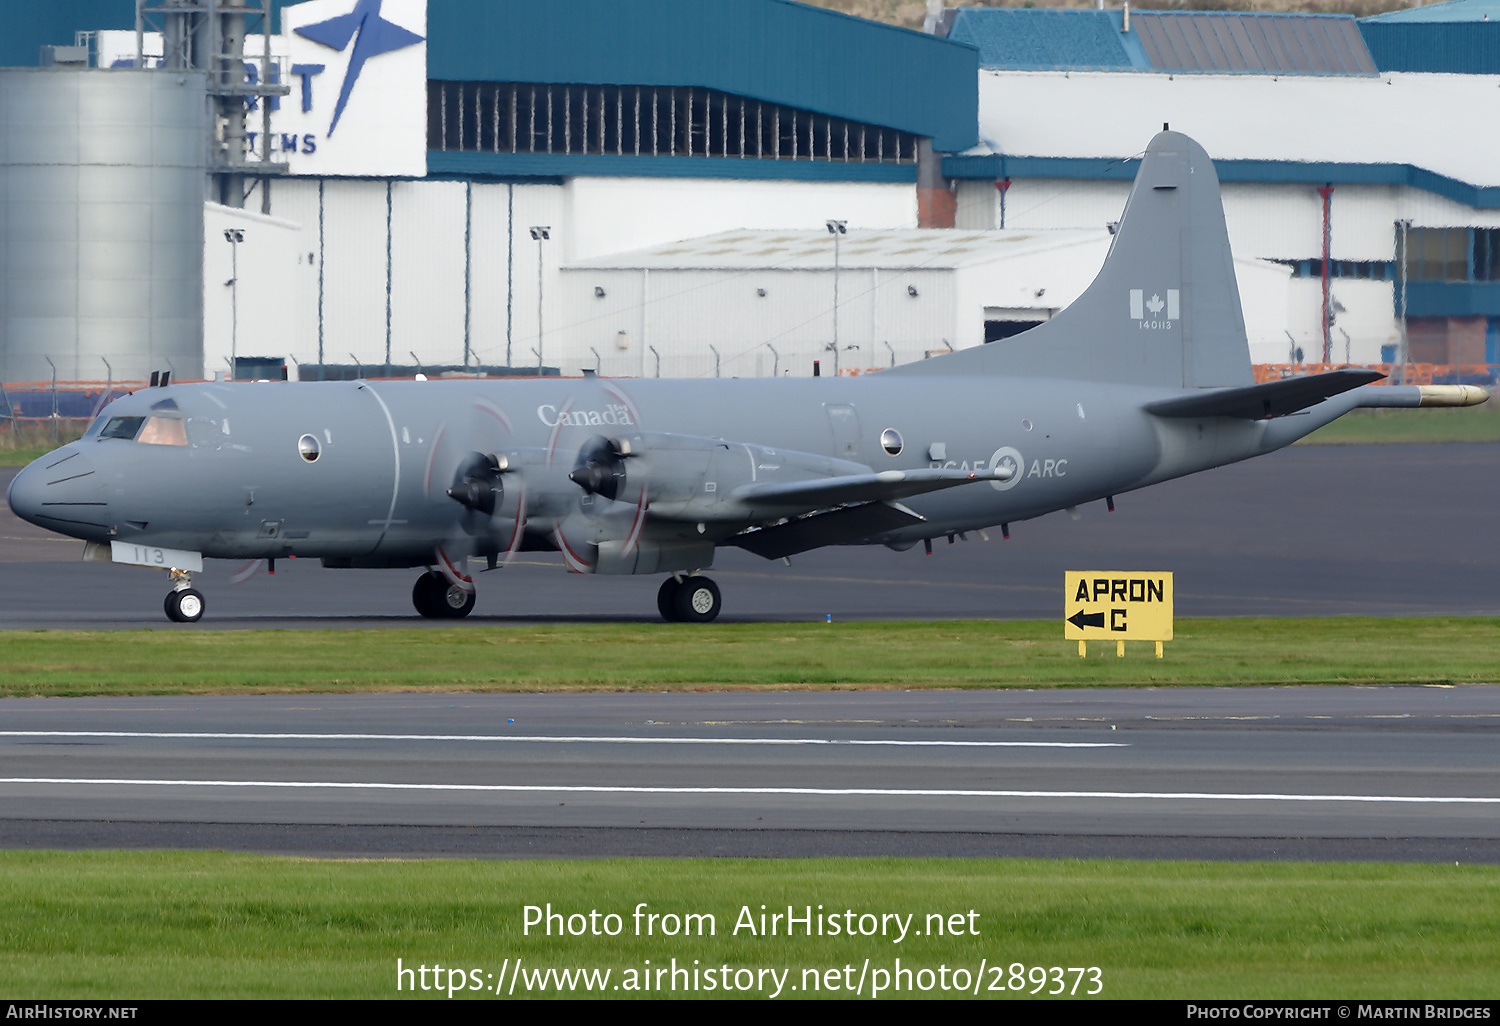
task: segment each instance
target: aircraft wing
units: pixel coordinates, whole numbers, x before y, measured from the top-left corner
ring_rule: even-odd
[[[1298,412],[1334,396],[1385,377],[1378,371],[1343,369],[1320,374],[1284,379],[1251,386],[1216,390],[1147,403],[1145,410],[1158,416],[1180,418],[1224,416],[1254,420],[1274,418]]]
[[[942,469],[893,470],[867,474],[821,478],[807,481],[754,483],[742,485],[734,490],[733,497],[743,504],[756,507],[782,507],[805,510],[867,502],[887,502],[978,481],[1005,481],[1015,473],[1013,467],[970,470]]]
[[[924,519],[899,504],[873,502],[793,519],[775,526],[745,531],[728,539],[727,543],[747,550],[768,559],[777,559],[828,545],[855,543],[875,535],[922,523]]]
[[[761,510],[785,510],[803,513],[775,526],[746,530],[726,541],[772,560],[827,545],[850,543],[923,522],[923,518],[897,502],[903,498],[974,482],[1007,480],[1016,472],[1010,467],[969,471],[937,468],[828,477],[805,481],[752,483],[740,486],[732,493],[738,504]]]

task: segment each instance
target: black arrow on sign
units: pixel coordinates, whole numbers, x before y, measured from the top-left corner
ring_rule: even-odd
[[[1105,614],[1102,612],[1094,614],[1087,614],[1081,611],[1068,618],[1067,622],[1071,623],[1077,628],[1092,627],[1103,628],[1105,624]]]

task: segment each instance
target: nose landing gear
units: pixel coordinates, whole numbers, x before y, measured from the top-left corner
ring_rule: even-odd
[[[168,593],[164,601],[164,613],[170,621],[181,623],[193,623],[201,619],[205,609],[205,600],[203,594],[191,587],[191,580],[188,572],[173,568],[170,572],[173,590]]]
[[[697,575],[679,577],[674,575],[663,582],[658,594],[658,609],[664,619],[670,622],[684,622],[705,623],[714,620],[722,610],[722,599],[717,585],[709,578]]]

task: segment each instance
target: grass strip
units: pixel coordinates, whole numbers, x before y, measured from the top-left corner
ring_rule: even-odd
[[[52,451],[52,447],[13,448],[0,447],[0,468],[24,467],[48,452]]]
[[[1015,999],[1034,986],[1011,991],[1012,967],[1099,967],[1105,998],[1493,998],[1500,986],[1500,866],[908,859],[537,861],[321,861],[218,853],[0,852],[0,973],[12,998],[446,998],[447,983],[493,988],[504,967],[610,970],[603,997],[633,996],[626,971],[678,967],[788,970],[781,997],[845,997],[862,969],[912,969],[911,985],[934,981],[919,997],[963,996],[938,986],[937,969],[967,969],[969,993],[984,959],[979,997]],[[908,936],[853,936],[759,935],[761,905],[768,912],[842,914],[910,915]],[[617,936],[523,934],[524,906],[562,913],[620,917]],[[713,914],[714,935],[664,936],[658,919],[652,936],[637,936],[632,912],[644,901],[647,913]],[[404,968],[441,965],[444,990],[396,989],[398,957]],[[755,919],[756,933],[733,930],[744,909]],[[935,936],[929,914],[962,931]],[[674,996],[709,997],[700,974],[699,989]],[[768,997],[767,987],[730,996]],[[453,998],[486,996],[466,988]],[[513,996],[528,995],[525,975]]]
[[[1476,408],[1365,409],[1355,410],[1310,434],[1296,444],[1380,444],[1403,443],[1490,442],[1500,441],[1500,400],[1493,399]]]
[[[332,692],[398,690],[497,691],[1080,687],[1190,685],[1479,683],[1500,680],[1500,618],[1180,619],[1161,660],[1150,642],[1128,643],[1126,659],[1116,658],[1113,644],[1093,644],[1088,658],[1078,658],[1076,643],[1063,641],[1060,621],[811,624],[466,626],[435,629],[195,632],[167,629],[130,632],[10,631],[0,640],[0,696]]]

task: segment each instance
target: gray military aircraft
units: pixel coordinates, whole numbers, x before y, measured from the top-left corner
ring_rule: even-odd
[[[738,546],[772,560],[832,544],[882,544],[901,550],[935,537],[1024,520],[1279,449],[1354,408],[1476,404],[1489,396],[1477,386],[1369,386],[1382,375],[1355,368],[1255,385],[1216,174],[1204,149],[1182,134],[1163,131],[1149,144],[1105,264],[1087,292],[1053,319],[1019,336],[854,379],[569,380],[187,384],[143,389],[109,404],[83,436],[21,470],[8,490],[11,509],[34,524],[86,541],[85,558],[158,567],[170,573],[167,617],[188,623],[202,617],[205,599],[190,583],[205,558],[320,557],[326,567],[426,568],[413,589],[413,605],[425,617],[463,617],[474,606],[473,556],[495,569],[525,550],[559,550],[571,571],[600,574],[665,574],[658,607],[666,620],[710,621],[721,611],[720,590],[698,571],[711,566],[718,546]]]

